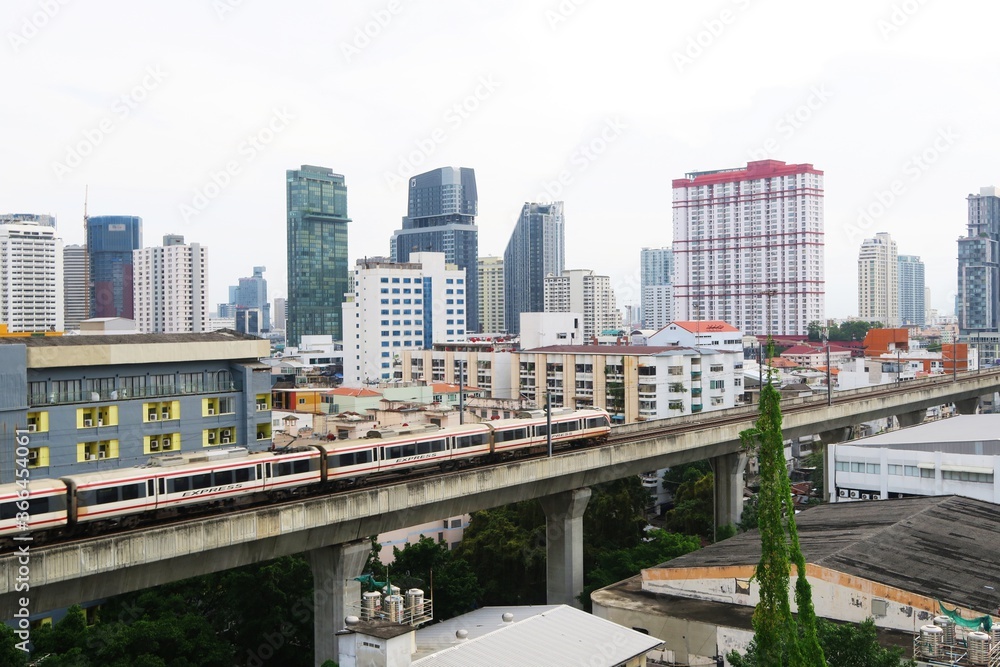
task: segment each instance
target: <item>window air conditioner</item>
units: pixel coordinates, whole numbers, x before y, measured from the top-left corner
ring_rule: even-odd
[[[170,449],[172,445],[172,441],[171,438],[163,438],[162,441],[162,445],[163,449]]]
[[[265,403],[258,403],[257,406],[257,410],[259,411],[263,411],[267,410],[267,404]]]
[[[99,451],[97,457],[98,459],[102,459],[106,458],[106,452],[103,451]]]
[[[92,427],[93,423],[92,419],[84,419],[83,422],[84,427]]]
[[[211,443],[215,442],[216,438],[216,434],[214,432],[210,432],[209,434],[208,432],[208,442]]]
[[[30,432],[35,432],[37,429],[37,425],[33,423],[29,424],[28,425],[27,430]]]
[[[28,460],[31,461],[37,461],[38,457],[38,451],[36,450],[29,450],[28,455]]]
[[[162,412],[162,417],[165,421],[166,420],[170,419],[170,413],[169,409],[164,409]]]
[[[854,499],[858,499],[859,497],[859,492],[856,490],[851,490],[849,496],[850,498]]]
[[[154,412],[150,412],[148,416],[149,421],[157,421],[157,414]]]
[[[840,489],[839,492],[839,497],[844,498],[848,497],[848,490],[846,489]]]
[[[222,445],[223,444],[229,444],[231,440],[229,436],[223,436],[221,440]]]
[[[210,416],[215,414],[215,409],[211,407],[210,406],[207,410],[207,414]]]
[[[865,500],[871,500],[871,494],[867,493],[863,493],[865,494],[861,494],[861,498]]]
[[[151,451],[155,451],[159,450],[160,444],[159,446],[159,441],[153,438],[150,442],[149,448]]]

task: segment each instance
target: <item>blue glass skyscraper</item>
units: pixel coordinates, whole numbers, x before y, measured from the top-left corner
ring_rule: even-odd
[[[392,261],[407,262],[412,252],[443,252],[447,263],[455,264],[466,272],[464,294],[454,296],[454,310],[464,310],[466,321],[466,332],[480,332],[478,301],[478,230],[474,220],[478,212],[478,197],[474,170],[470,168],[443,167],[411,178],[409,183],[407,216],[403,217],[402,228],[392,235],[390,253]]]
[[[142,218],[137,216],[93,216],[86,219],[87,250],[90,274],[89,285],[90,317],[118,317],[134,319],[133,251],[142,247]]]

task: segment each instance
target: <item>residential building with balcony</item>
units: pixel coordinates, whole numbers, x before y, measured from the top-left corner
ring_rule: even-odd
[[[673,182],[674,317],[681,320],[708,319],[727,321],[750,335],[794,335],[807,333],[808,323],[825,319],[823,172],[808,164],[788,164],[774,160],[750,161],[745,167],[689,173]]]
[[[28,431],[29,467],[33,478],[52,478],[84,472],[107,471],[144,464],[151,458],[181,452],[204,451],[219,445],[242,446],[257,452],[271,445],[271,379],[268,367],[258,361],[269,353],[268,341],[227,332],[213,333],[0,338],[0,374],[5,391],[0,392],[0,484],[15,481],[14,430]]]
[[[596,275],[594,271],[585,269],[563,270],[560,275],[549,275],[544,278],[544,312],[583,313],[583,341],[592,342],[605,331],[621,329],[621,318],[616,306],[615,294],[612,288],[609,276]]]
[[[520,399],[529,407],[543,406],[547,399],[552,407],[596,407],[608,410],[617,423],[629,423],[734,407],[743,395],[743,359],[741,353],[674,346],[557,345],[515,352],[463,352],[439,350],[404,352],[401,362],[401,380],[406,381],[421,379],[431,382],[455,382],[463,368],[475,369],[475,376],[469,375],[483,396],[495,399]]]

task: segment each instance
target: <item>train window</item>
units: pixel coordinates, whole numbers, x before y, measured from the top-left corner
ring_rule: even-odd
[[[14,519],[18,511],[18,509],[15,502],[8,502],[0,504],[0,520],[9,520]]]
[[[61,497],[44,497],[40,498],[28,498],[28,506],[26,510],[18,510],[17,501],[0,504],[0,520],[8,520],[16,518],[16,514],[20,511],[24,511],[30,516],[35,516],[65,509],[65,500]]]
[[[394,459],[415,456],[416,454],[416,444],[410,444],[408,445],[404,445],[386,448],[386,459]]]
[[[172,493],[188,491],[190,488],[190,479],[182,477],[168,480],[169,492]]]
[[[274,472],[273,476],[276,477],[287,476],[292,474],[292,468],[291,463],[278,463],[274,468]]]
[[[140,483],[141,484],[134,484],[126,485],[121,487],[121,500],[134,500],[145,496],[144,490],[144,485]]]
[[[373,454],[374,450],[369,449],[355,453],[355,461],[357,464],[366,463],[371,463],[373,460]]]
[[[523,428],[514,429],[498,432],[496,435],[497,442],[508,442],[514,440],[526,439],[527,435],[527,429]]]
[[[444,451],[445,449],[445,440],[436,440],[432,441],[422,442],[417,444],[417,454],[426,454]]]
[[[535,427],[535,432],[536,436],[544,436],[548,433],[547,425],[539,425]]]
[[[202,489],[212,487],[212,473],[203,473],[190,476],[192,490],[193,489]]]
[[[355,465],[355,453],[353,452],[336,455],[333,455],[328,458],[328,462],[329,466],[336,468],[349,466],[351,465]]]
[[[595,418],[588,418],[586,421],[587,428],[600,428],[604,427],[608,424],[605,419],[601,417]]]
[[[119,500],[119,489],[116,487],[100,489],[96,491],[96,504],[104,504],[116,502]]]
[[[215,471],[213,478],[213,485],[216,486],[228,485],[233,483],[234,476],[233,475],[234,470],[226,470],[222,471]]]
[[[243,468],[241,469],[236,469],[234,472],[234,478],[236,483],[241,483],[251,481],[252,477],[252,468]]]
[[[304,459],[293,462],[293,470],[295,474],[302,474],[310,472],[310,459]]]
[[[461,436],[456,439],[456,448],[463,448],[481,445],[488,443],[488,433],[481,433],[467,436]]]

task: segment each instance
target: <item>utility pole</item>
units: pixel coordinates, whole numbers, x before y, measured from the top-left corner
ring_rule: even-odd
[[[464,425],[464,386],[465,364],[465,360],[460,360],[459,381],[459,397],[460,419],[460,425]]]
[[[826,361],[827,383],[827,402],[828,406],[833,406],[832,393],[832,374],[830,354],[830,345],[828,337],[824,336],[826,339]]]
[[[551,411],[550,393],[547,391],[545,395],[546,428],[546,437],[548,453],[548,457],[552,457],[553,453],[552,444],[552,434]]]

